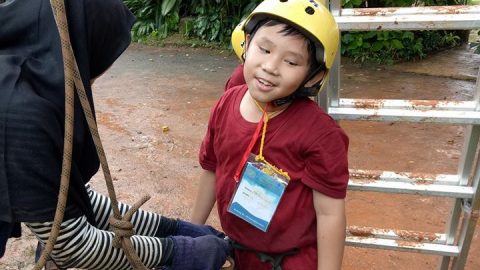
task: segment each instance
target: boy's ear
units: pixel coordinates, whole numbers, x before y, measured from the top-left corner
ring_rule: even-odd
[[[244,55],[244,57],[249,46],[249,44],[251,40],[251,36],[250,34],[246,34],[245,36],[244,49],[244,53],[243,53]]]
[[[324,80],[326,75],[326,71],[325,70],[321,70],[323,71],[318,72],[314,77],[305,83],[305,87],[311,87],[316,84],[316,83],[321,81]]]

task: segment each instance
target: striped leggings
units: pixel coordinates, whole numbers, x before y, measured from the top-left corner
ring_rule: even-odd
[[[88,185],[86,186],[95,215],[97,226],[95,227],[88,223],[85,216],[67,220],[62,223],[58,239],[50,256],[60,267],[65,268],[100,269],[104,270],[109,269],[132,269],[123,250],[115,248],[111,245],[114,234],[108,230],[109,224],[109,218],[112,213],[110,198],[93,191]],[[131,221],[134,226],[136,234],[130,238],[136,251],[140,258],[147,268],[151,268],[161,265],[162,261],[162,245],[166,243],[163,238],[155,237],[161,222],[161,216],[157,214],[141,210],[138,210],[133,216]],[[53,222],[46,222],[42,223],[26,223],[42,244],[45,244],[48,239]],[[124,215],[130,207],[125,204],[119,203],[120,212]]]

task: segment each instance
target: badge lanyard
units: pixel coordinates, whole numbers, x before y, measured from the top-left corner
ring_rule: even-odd
[[[263,126],[264,120],[265,118],[265,125],[262,134],[262,138],[263,136],[266,130],[266,127],[268,120],[267,110],[268,104],[267,104],[264,110],[261,118],[258,124],[250,142],[246,149],[238,166],[234,176],[234,179],[237,184],[240,178],[240,175],[245,164],[251,151],[257,140],[260,132],[261,127]],[[262,143],[261,147],[260,154],[262,154],[263,149],[263,138],[262,139]],[[256,101],[254,102],[258,105]]]
[[[263,126],[260,149],[259,153],[256,157],[256,160],[259,160],[271,165],[274,170],[278,173],[285,176],[289,179],[288,173],[282,170],[283,169],[278,169],[274,166],[266,161],[263,155],[263,149],[264,145],[267,126],[269,118],[267,111],[268,102],[264,109],[260,107],[256,100],[255,103],[258,107],[263,113],[250,142],[244,153],[240,162],[236,170],[234,177],[235,182],[239,183],[240,176],[247,160],[259,136],[260,130]]]
[[[227,210],[230,213],[242,219],[257,228],[265,232],[267,231],[290,179],[287,173],[266,161],[263,155],[263,150],[268,120],[269,116],[266,110],[268,108],[263,109],[256,103],[259,108],[263,113],[250,142],[244,153],[235,173],[234,178],[237,185],[233,194]],[[262,124],[263,128],[259,154],[257,155],[250,153],[258,138]]]

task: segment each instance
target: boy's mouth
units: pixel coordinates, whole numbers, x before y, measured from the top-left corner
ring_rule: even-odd
[[[257,89],[261,91],[262,92],[270,92],[272,89],[273,91],[274,84],[269,81],[259,77],[256,77],[256,85]]]
[[[266,86],[273,86],[273,84],[268,81],[261,78],[258,78],[258,81],[262,84]]]
[[[257,80],[262,86],[267,87],[273,87],[274,85],[273,83],[265,79],[258,77],[256,78]]]

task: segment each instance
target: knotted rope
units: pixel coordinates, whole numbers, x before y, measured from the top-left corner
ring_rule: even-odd
[[[115,235],[113,245],[117,248],[123,248],[130,263],[135,270],[147,270],[136,253],[129,237],[135,234],[130,220],[133,215],[150,197],[146,195],[138,202],[133,205],[123,218],[120,213],[111,175],[95,121],[86,93],[74,55],[71,45],[66,14],[65,4],[63,0],[50,0],[51,5],[57,27],[59,31],[61,42],[64,66],[65,86],[65,121],[64,152],[62,164],[62,169],[58,202],[54,220],[49,238],[37,264],[35,265],[34,270],[41,270],[47,261],[50,254],[57,239],[62,221],[64,216],[64,212],[68,195],[69,181],[71,169],[73,137],[74,103],[74,89],[76,89],[99,157],[104,175],[111,203],[113,214],[110,220],[110,224]]]

